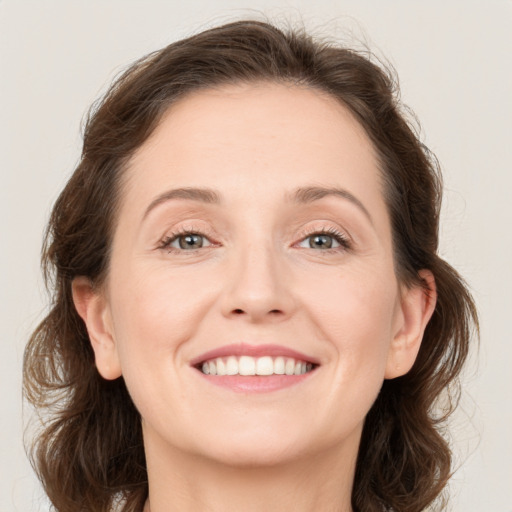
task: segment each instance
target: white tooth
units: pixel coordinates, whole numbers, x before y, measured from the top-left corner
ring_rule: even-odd
[[[237,375],[239,372],[239,366],[238,361],[235,356],[231,356],[227,358],[226,369],[226,374],[229,375]]]
[[[255,375],[256,371],[256,363],[254,358],[249,356],[241,356],[239,360],[239,375]]]
[[[256,363],[256,375],[272,375],[274,372],[274,366],[272,358],[268,356],[257,358]]]
[[[274,361],[274,373],[276,374],[283,375],[285,372],[285,362],[283,357],[277,357]]]
[[[286,360],[285,369],[285,374],[288,375],[293,375],[294,373],[295,364],[295,360],[290,358]]]
[[[227,374],[226,370],[226,366],[224,362],[221,358],[217,358],[216,360],[217,374],[218,375],[222,376]]]
[[[301,365],[301,374],[305,374],[306,373],[306,369],[307,365],[305,362],[302,362]]]
[[[302,366],[300,361],[295,364],[294,373],[294,375],[300,375],[301,373],[301,366]]]
[[[307,363],[306,368],[306,372],[310,372],[311,371],[313,367],[312,363]]]
[[[204,362],[202,366],[202,371],[203,373],[208,375],[209,373],[209,366],[208,362]]]
[[[215,361],[210,361],[209,364],[209,374],[211,375],[215,375],[217,374],[217,370],[216,366]]]

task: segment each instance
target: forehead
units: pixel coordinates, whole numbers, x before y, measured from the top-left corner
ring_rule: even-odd
[[[157,193],[174,187],[204,187],[219,188],[228,195],[248,196],[277,197],[286,190],[309,185],[342,186],[366,203],[382,202],[378,161],[373,146],[364,130],[347,108],[335,98],[318,90],[294,85],[262,83],[232,85],[192,93],[170,107],[153,133],[130,160],[126,174],[126,203],[136,194],[138,199],[148,201]]]

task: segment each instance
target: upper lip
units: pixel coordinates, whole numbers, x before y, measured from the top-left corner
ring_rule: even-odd
[[[206,352],[198,356],[191,360],[191,366],[195,366],[206,361],[221,357],[234,356],[246,356],[257,357],[268,356],[277,357],[279,356],[288,357],[318,365],[319,363],[318,359],[284,346],[273,344],[260,344],[256,345],[245,343],[239,343],[237,344],[231,344],[222,346]]]

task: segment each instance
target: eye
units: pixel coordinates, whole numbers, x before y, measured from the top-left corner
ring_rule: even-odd
[[[193,232],[184,232],[182,233],[172,234],[163,240],[160,247],[165,249],[176,250],[191,251],[212,245],[210,241],[202,234]]]
[[[316,232],[306,237],[297,245],[300,247],[326,251],[326,250],[343,248],[348,249],[349,247],[349,243],[345,236],[341,233],[335,232]]]
[[[310,236],[307,238],[309,247],[315,249],[328,249],[339,246],[339,244],[331,235],[323,234],[316,234]]]

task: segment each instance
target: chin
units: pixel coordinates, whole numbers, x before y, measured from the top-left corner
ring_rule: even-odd
[[[239,421],[235,428],[227,428],[216,430],[217,434],[208,438],[201,448],[199,446],[195,447],[210,459],[229,466],[243,468],[281,465],[297,461],[308,454],[316,453],[323,448],[327,438],[319,433],[315,434],[307,424],[296,424],[295,428],[290,428],[290,421],[282,422],[267,422],[242,426]],[[199,433],[197,439],[201,439]]]
[[[307,450],[298,446],[292,446],[288,443],[284,447],[281,440],[281,446],[276,446],[273,442],[271,444],[254,440],[252,446],[234,444],[227,446],[219,446],[214,450],[209,450],[207,457],[213,462],[227,466],[240,469],[252,469],[284,465],[299,460]]]

